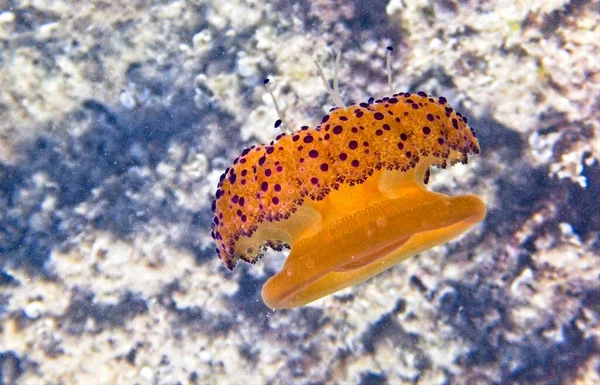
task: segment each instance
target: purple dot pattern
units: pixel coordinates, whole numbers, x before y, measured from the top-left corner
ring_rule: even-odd
[[[351,105],[344,109],[332,109],[316,128],[303,127],[291,135],[281,134],[268,145],[252,146],[244,150],[220,178],[212,205],[214,216],[211,226],[211,234],[216,243],[218,255],[229,269],[233,269],[239,259],[252,263],[256,262],[266,246],[279,250],[287,246],[279,240],[268,241],[239,254],[235,253],[236,244],[241,237],[251,237],[261,223],[281,221],[290,218],[305,200],[322,200],[332,191],[345,184],[352,186],[361,184],[377,171],[386,169],[404,172],[412,169],[424,158],[433,159],[433,166],[443,167],[467,160],[468,154],[479,154],[479,145],[474,132],[467,124],[467,118],[449,107],[445,98],[438,98],[420,93],[399,93],[392,96]]]

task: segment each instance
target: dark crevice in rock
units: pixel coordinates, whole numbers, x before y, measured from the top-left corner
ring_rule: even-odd
[[[369,354],[374,354],[376,349],[376,345],[386,340],[391,342],[395,346],[405,347],[409,349],[415,349],[420,338],[418,335],[405,331],[403,327],[396,321],[396,315],[404,313],[406,306],[406,300],[399,298],[393,310],[385,314],[374,323],[361,337],[365,352]]]
[[[176,196],[168,196],[162,203],[152,200],[153,194],[149,191],[158,177],[153,174],[146,176],[132,170],[142,167],[153,168],[168,156],[168,150],[171,143],[205,147],[209,158],[220,151],[225,152],[225,144],[207,145],[207,139],[197,130],[212,121],[226,121],[228,117],[217,110],[199,110],[193,103],[193,94],[188,91],[174,94],[169,105],[162,106],[152,103],[129,110],[109,107],[90,98],[52,136],[44,134],[27,143],[18,144],[22,160],[16,165],[0,164],[0,268],[7,266],[23,268],[31,275],[47,274],[44,264],[52,250],[67,246],[66,241],[88,226],[110,231],[118,238],[126,238],[134,233],[145,230],[145,225],[154,219],[164,223],[186,223],[184,233],[174,246],[188,249],[200,256],[206,253],[198,240],[198,235],[210,221],[209,208],[205,208],[206,213],[190,212],[177,206]],[[77,205],[87,201],[96,206],[104,205],[106,209],[91,217],[85,217],[73,211]],[[67,131],[79,127],[84,133],[73,137]],[[53,208],[44,208],[43,203],[52,198],[56,202]],[[138,192],[137,196],[145,199],[132,197],[131,192]],[[200,224],[198,218],[207,221]],[[161,83],[162,89],[169,86]]]
[[[174,297],[174,293],[184,291],[177,280],[165,286],[163,290],[158,297],[158,302],[176,316],[173,321],[173,329],[179,331],[174,338],[184,338],[184,331],[192,333],[200,333],[213,336],[226,335],[232,330],[235,324],[231,314],[223,314],[215,315],[200,306],[178,307]]]
[[[13,385],[17,384],[18,379],[24,370],[22,360],[15,352],[11,351],[0,351],[0,385]]]
[[[89,292],[76,290],[72,295],[70,304],[66,311],[59,319],[62,324],[62,328],[72,334],[82,334],[86,332],[86,322],[91,319],[95,321],[95,327],[100,329],[122,327],[129,320],[147,312],[148,308],[146,302],[140,297],[128,291],[121,295],[118,303],[114,304],[98,303],[95,299],[95,294]]]

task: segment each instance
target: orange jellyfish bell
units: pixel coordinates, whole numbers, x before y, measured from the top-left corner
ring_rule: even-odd
[[[468,155],[480,153],[478,141],[466,118],[451,108],[444,97],[435,98],[420,91],[416,94],[402,93],[330,111],[316,128],[303,127],[291,135],[281,134],[271,144],[246,148],[221,177],[213,204],[212,235],[217,245],[217,254],[230,270],[241,260],[254,264],[268,246],[276,250],[292,249],[282,269],[265,283],[261,293],[265,304],[274,309],[301,306],[347,287],[363,282],[413,255],[457,237],[483,219],[486,211],[483,202],[475,195],[450,196],[426,190],[430,166],[445,167],[459,162],[466,163]]]

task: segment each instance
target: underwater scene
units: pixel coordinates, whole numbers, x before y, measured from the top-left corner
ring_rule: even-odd
[[[72,1],[0,0],[0,385],[238,385],[322,384],[391,385],[600,384],[600,0],[355,0],[250,0]]]

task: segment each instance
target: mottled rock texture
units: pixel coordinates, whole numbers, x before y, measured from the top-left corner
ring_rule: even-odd
[[[600,384],[600,203],[600,4],[595,0],[401,1],[124,1],[14,1],[0,1],[0,384],[497,384]],[[272,127],[277,115],[260,81],[267,75],[290,123],[315,125],[332,103],[319,80],[313,60],[322,62],[330,76],[333,48],[343,49],[341,84],[343,99],[359,101],[386,93],[385,46],[395,46],[393,72],[396,91],[422,91],[445,96],[469,118],[480,138],[483,153],[469,165],[432,173],[431,188],[451,194],[474,192],[483,197],[489,208],[487,220],[460,239],[416,257],[366,283],[299,309],[272,312],[261,303],[260,288],[285,257],[272,253],[255,266],[240,266],[231,274],[221,266],[209,236],[210,203],[219,175],[244,146],[270,140],[279,132]]]

